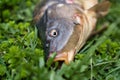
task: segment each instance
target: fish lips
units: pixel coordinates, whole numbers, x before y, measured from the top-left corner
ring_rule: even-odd
[[[48,56],[48,60],[51,56],[52,58],[53,53],[57,53],[56,54],[54,58],[55,63],[57,61],[62,61],[66,63],[67,64],[68,64],[74,59],[75,53],[75,49],[73,49],[66,52],[60,51],[53,52],[50,52]]]

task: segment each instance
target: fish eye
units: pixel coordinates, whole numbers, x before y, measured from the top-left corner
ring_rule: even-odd
[[[52,29],[49,33],[50,36],[52,37],[56,37],[58,35],[58,31],[56,29]]]

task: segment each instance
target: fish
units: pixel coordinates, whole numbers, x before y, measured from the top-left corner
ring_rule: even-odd
[[[108,13],[110,6],[110,2],[108,1],[104,1],[99,3],[98,0],[71,0],[70,2],[66,0],[49,0],[46,2],[44,2],[44,5],[37,6],[37,8],[35,8],[33,19],[38,30],[38,35],[42,41],[45,54],[45,58],[48,60],[54,52],[56,55],[54,59],[54,61],[63,61],[67,64],[74,60],[74,57],[77,53],[85,44],[88,39],[94,30],[96,26],[97,19],[100,17],[104,16]]]

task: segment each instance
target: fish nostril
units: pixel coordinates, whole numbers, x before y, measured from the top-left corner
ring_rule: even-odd
[[[49,47],[50,43],[50,40],[47,40],[45,44],[45,47]]]
[[[49,43],[45,43],[47,44],[44,46],[49,47]]]

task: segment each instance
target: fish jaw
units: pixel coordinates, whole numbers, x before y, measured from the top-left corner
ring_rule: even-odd
[[[54,59],[55,63],[57,61],[64,61],[66,63],[64,64],[68,64],[72,61],[73,61],[75,54],[75,50],[71,50],[68,52],[58,52]]]

